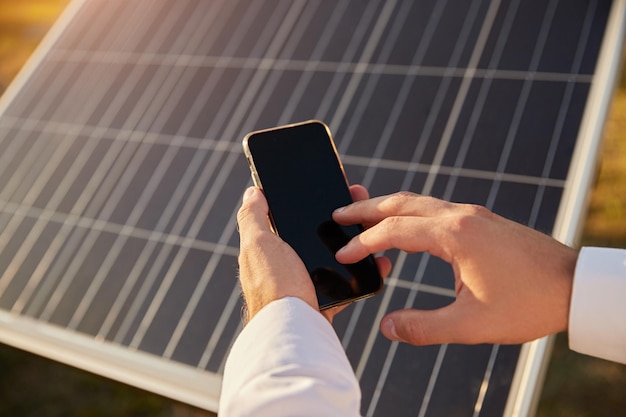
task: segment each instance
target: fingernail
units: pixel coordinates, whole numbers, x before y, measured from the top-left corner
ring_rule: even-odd
[[[343,211],[344,211],[345,207],[341,207],[336,209],[335,208],[334,213],[339,213]]]
[[[397,341],[400,340],[396,330],[395,325],[392,319],[388,318],[386,318],[382,320],[381,325],[381,329],[383,332],[389,339]]]
[[[243,201],[245,201],[250,197],[251,197],[255,190],[254,187],[249,187],[245,192],[243,196]]]

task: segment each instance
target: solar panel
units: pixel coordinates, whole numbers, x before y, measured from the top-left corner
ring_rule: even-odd
[[[0,108],[0,341],[214,411],[226,354],[241,328],[237,265],[238,242],[235,215],[250,175],[239,142],[248,131],[314,118],[330,124],[350,182],[365,184],[374,196],[406,189],[455,201],[483,204],[498,213],[573,243],[593,169],[599,135],[619,57],[626,9],[624,1],[544,2],[485,0],[458,2],[419,0],[321,1],[75,0],[21,75],[3,97]],[[336,319],[335,326],[362,386],[365,416],[461,415],[485,416],[524,415],[530,411],[549,343],[548,339],[522,346],[432,346],[419,348],[390,342],[378,334],[378,323],[384,312],[403,307],[435,308],[454,301],[453,278],[450,266],[428,255],[391,252],[395,266],[382,294],[352,306]]]

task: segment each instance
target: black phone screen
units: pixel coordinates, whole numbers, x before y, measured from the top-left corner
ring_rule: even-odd
[[[249,134],[245,140],[253,174],[257,175],[256,181],[263,190],[269,205],[272,224],[277,234],[294,249],[303,261],[314,283],[320,308],[326,308],[369,296],[381,288],[382,280],[372,255],[355,264],[343,265],[336,261],[334,254],[352,238],[363,230],[360,226],[340,226],[332,220],[332,213],[335,209],[351,203],[352,199],[345,176],[327,127],[322,122],[313,121]]]

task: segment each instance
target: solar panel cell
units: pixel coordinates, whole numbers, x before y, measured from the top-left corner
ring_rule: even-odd
[[[473,410],[479,400],[480,390],[484,380],[485,373],[489,368],[491,356],[499,346],[480,345],[472,346],[445,345],[440,348],[438,354],[443,356],[440,368],[434,368],[431,376],[432,380],[436,378],[429,401],[426,416],[433,416],[441,413],[452,415],[461,412],[460,410]],[[453,404],[450,400],[450,393],[454,393],[455,400]]]

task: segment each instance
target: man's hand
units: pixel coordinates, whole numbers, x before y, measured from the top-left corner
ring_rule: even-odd
[[[305,266],[292,248],[271,231],[268,216],[268,206],[262,192],[257,188],[252,187],[247,189],[243,197],[243,203],[238,213],[238,224],[240,235],[239,274],[247,310],[248,321],[266,305],[275,300],[289,296],[301,298],[314,309],[319,309],[314,287]]]
[[[292,248],[271,231],[268,216],[268,206],[262,191],[254,187],[246,189],[241,207],[238,212],[238,226],[240,234],[239,272],[241,285],[247,307],[247,320],[249,320],[266,305],[275,300],[286,297],[298,297],[315,309],[319,309],[315,290],[308,272],[301,260]],[[356,185],[349,187],[354,201],[370,198],[367,191],[363,186]],[[391,266],[387,257],[376,260],[383,277],[389,273]],[[339,307],[326,310],[322,313],[330,320],[345,307]]]
[[[578,253],[550,237],[496,215],[483,207],[451,203],[432,198],[404,192],[352,204],[335,212],[334,220],[341,224],[361,223],[371,227],[353,239],[335,255],[339,262],[353,263],[369,254],[392,248],[398,248],[407,252],[427,252],[452,264],[455,276],[456,300],[448,306],[430,311],[408,309],[389,313],[381,322],[381,330],[387,338],[417,345],[448,343],[521,343],[567,329],[572,280]]]

